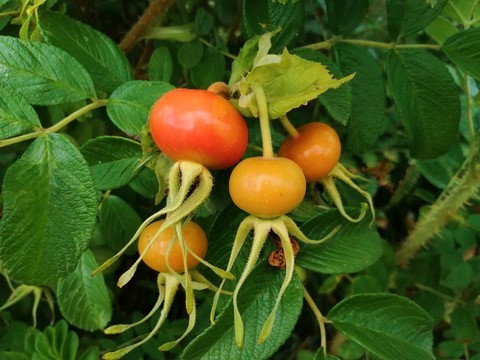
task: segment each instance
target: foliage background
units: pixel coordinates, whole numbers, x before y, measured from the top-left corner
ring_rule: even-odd
[[[229,81],[233,61],[248,38],[281,28],[273,38],[273,53],[286,48],[298,56],[325,64],[336,77],[357,73],[353,81],[288,114],[295,125],[320,120],[335,126],[343,141],[342,163],[368,180],[359,184],[375,198],[376,229],[369,229],[369,218],[356,225],[344,220],[316,184],[303,204],[291,214],[307,235],[320,236],[339,223],[343,230],[319,252],[306,246],[296,260],[308,272],[304,284],[318,307],[334,324],[327,326],[329,358],[480,359],[478,322],[480,261],[478,255],[480,220],[478,193],[480,172],[479,157],[480,6],[478,0],[381,0],[213,1],[188,0],[143,2],[113,1],[0,0],[0,177],[1,181],[0,262],[5,276],[0,283],[0,357],[7,359],[97,359],[102,353],[143,335],[152,327],[148,323],[118,336],[105,336],[101,330],[109,323],[133,322],[150,309],[156,298],[155,274],[141,267],[127,291],[115,287],[117,277],[136,259],[134,250],[100,277],[90,278],[91,271],[122,247],[144,219],[157,209],[154,199],[163,182],[144,166],[140,137],[151,105],[160,95],[174,87],[206,88],[214,81]],[[218,358],[218,354],[237,359],[253,354],[234,350],[228,308],[217,326],[206,331],[211,296],[200,291],[198,328],[171,353],[158,353],[157,346],[180,335],[187,324],[180,297],[158,336],[126,358]],[[301,283],[297,277],[282,302],[279,317],[285,324],[263,350],[255,346],[255,333],[251,332],[250,349],[260,358],[321,359],[319,327],[303,299]],[[216,184],[212,196],[195,217],[208,231],[211,242],[208,259],[221,266],[226,263],[234,233],[243,214],[233,207],[227,193],[228,170],[215,173]],[[281,283],[282,274],[262,262],[243,289],[244,313],[249,318],[261,318]],[[363,198],[346,185],[337,183],[349,211],[356,212]],[[248,118],[251,142],[246,156],[258,155],[261,139],[257,121]],[[275,149],[286,134],[276,121],[271,122]],[[420,318],[416,325],[402,318]],[[426,328],[416,337],[411,329]],[[414,253],[408,267],[403,266],[407,259]]]

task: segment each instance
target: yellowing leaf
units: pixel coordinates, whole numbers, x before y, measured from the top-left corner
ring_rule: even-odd
[[[249,115],[258,116],[258,108],[255,98],[252,94],[251,86],[254,84],[260,84],[263,88],[266,96],[268,107],[268,111],[270,119],[275,119],[304,104],[330,89],[337,88],[344,83],[352,79],[355,76],[352,74],[341,79],[334,79],[332,75],[325,66],[317,62],[306,60],[291,54],[285,49],[283,53],[278,56],[279,61],[269,62],[263,65],[256,66],[245,77],[240,83],[239,89],[240,95],[238,105],[243,108],[242,113]]]

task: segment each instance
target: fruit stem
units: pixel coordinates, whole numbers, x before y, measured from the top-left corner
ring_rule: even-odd
[[[262,86],[258,83],[254,83],[251,87],[255,95],[259,111],[259,115],[261,134],[262,138],[263,152],[263,158],[273,158],[274,156],[271,134],[267,102],[266,96]]]
[[[95,99],[92,103],[88,104],[72,113],[57,123],[50,127],[46,129],[42,128],[34,132],[21,135],[4,140],[0,140],[0,148],[24,141],[36,138],[41,136],[46,132],[56,132],[60,130],[71,122],[91,111],[100,107],[107,105],[108,100],[101,100]]]
[[[286,115],[282,115],[279,119],[282,125],[289,135],[294,139],[299,137],[299,133],[298,131],[289,120],[287,116]]]
[[[314,314],[317,320],[319,327],[320,331],[320,335],[321,347],[326,358],[327,354],[327,343],[325,323],[330,322],[324,317],[305,287],[302,284],[304,298]]]

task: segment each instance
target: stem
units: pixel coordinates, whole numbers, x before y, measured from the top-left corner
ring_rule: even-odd
[[[226,57],[231,59],[234,60],[236,59],[236,56],[227,52],[220,50],[213,45],[209,42],[206,40],[202,38],[199,38],[200,42],[201,42],[205,45],[213,49],[214,49]]]
[[[289,120],[287,116],[285,115],[284,115],[279,118],[279,119],[282,125],[289,135],[294,139],[299,137],[299,133],[298,131]]]
[[[172,4],[174,0],[154,0],[150,5],[143,14],[124,37],[120,42],[119,46],[125,53],[129,52],[144,33],[150,24],[156,19],[158,15],[167,11]]]
[[[327,356],[327,343],[325,323],[329,321],[324,317],[305,287],[305,286],[302,285],[303,289],[303,294],[306,301],[310,307],[316,318],[319,325],[320,331],[320,335],[321,347],[323,348],[323,352],[325,357]]]
[[[317,43],[304,46],[306,48],[317,50],[329,49],[338,42],[342,43],[346,43],[359,46],[379,48],[390,50],[395,49],[425,49],[440,50],[442,46],[435,44],[397,44],[394,42],[388,43],[376,41],[355,39],[344,39],[337,37],[332,37],[331,39],[327,40]]]
[[[415,283],[415,287],[416,287],[421,290],[425,291],[437,296],[443,300],[448,301],[454,302],[455,303],[459,303],[460,301],[452,296],[447,295],[436,290],[430,287],[419,283]]]
[[[256,83],[251,85],[251,87],[255,95],[259,111],[259,115],[261,132],[263,149],[263,157],[268,158],[273,158],[274,156],[271,134],[270,127],[269,116],[268,112],[267,101],[264,90],[260,84]]]
[[[472,139],[474,139],[475,135],[475,131],[473,115],[472,108],[472,99],[471,94],[470,83],[469,84],[470,77],[469,76],[465,74],[463,78],[463,86],[465,94],[466,99],[465,110],[467,122],[467,124],[471,138]]]
[[[77,110],[57,123],[50,127],[45,129],[43,128],[31,133],[26,134],[18,136],[4,140],[0,140],[0,148],[24,141],[36,138],[40,136],[46,132],[56,132],[60,130],[71,122],[75,120],[81,116],[97,108],[104,106],[108,103],[108,100],[95,100],[95,101]]]

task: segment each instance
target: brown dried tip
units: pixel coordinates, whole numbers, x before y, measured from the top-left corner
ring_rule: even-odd
[[[271,238],[277,247],[277,250],[272,251],[269,257],[268,261],[271,266],[281,268],[279,269],[284,269],[286,266],[284,251],[280,240],[276,234],[271,234]],[[295,257],[300,249],[299,245],[295,238],[291,237],[290,236],[290,240],[292,245],[294,255]]]
[[[212,83],[207,89],[207,91],[213,92],[223,97],[228,100],[230,97],[230,92],[229,88],[227,84],[223,82],[214,82],[216,83]]]

